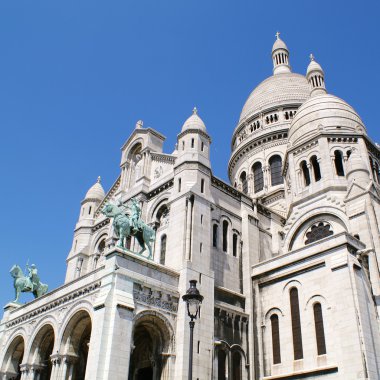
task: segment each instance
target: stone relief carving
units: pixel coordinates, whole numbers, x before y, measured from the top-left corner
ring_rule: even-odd
[[[157,167],[154,171],[154,179],[158,179],[163,173],[163,168],[161,165]]]

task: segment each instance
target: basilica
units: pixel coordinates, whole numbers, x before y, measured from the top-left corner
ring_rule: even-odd
[[[236,127],[231,129],[231,154],[228,164],[229,184],[214,176],[210,159],[211,136],[196,109],[177,131],[177,143],[172,153],[163,153],[164,135],[139,121],[121,149],[120,174],[106,193],[100,179],[87,191],[81,203],[67,262],[65,283],[25,304],[11,302],[5,306],[0,326],[0,379],[45,380],[171,380],[188,378],[190,346],[189,315],[182,296],[186,294],[191,279],[204,298],[195,323],[192,350],[192,378],[199,380],[354,379],[380,379],[380,334],[379,330],[380,286],[380,147],[370,138],[360,117],[351,105],[331,93],[323,69],[311,54],[305,75],[292,72],[287,46],[278,33],[272,49],[273,75],[261,82],[250,94],[243,107]]]

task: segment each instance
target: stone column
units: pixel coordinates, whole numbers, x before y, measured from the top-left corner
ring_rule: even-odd
[[[187,205],[186,210],[186,260],[190,261],[191,259],[191,237],[192,217],[192,213],[193,203],[191,197],[186,198]]]
[[[25,363],[26,364],[21,364],[20,366],[21,378],[19,379],[24,380],[29,380],[30,370],[30,365]]]
[[[55,355],[51,355],[50,358],[52,365],[52,370],[50,379],[53,380],[58,380],[59,371],[60,367],[61,359],[61,355],[57,354],[53,354]]]

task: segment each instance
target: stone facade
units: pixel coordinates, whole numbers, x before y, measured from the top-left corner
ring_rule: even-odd
[[[187,379],[190,335],[186,307],[181,298],[186,292],[190,280],[195,279],[204,300],[194,329],[193,378],[201,380],[296,379],[380,379],[380,340],[378,316],[380,295],[379,265],[380,259],[380,149],[370,138],[361,119],[351,106],[326,91],[323,68],[312,58],[305,77],[291,72],[287,45],[277,36],[272,52],[274,74],[257,86],[248,98],[232,137],[232,154],[227,168],[231,186],[213,175],[209,157],[211,138],[196,109],[183,125],[173,154],[162,153],[164,136],[139,122],[122,148],[120,175],[106,194],[99,180],[87,193],[82,202],[71,249],[68,255],[66,279],[62,286],[25,305],[7,304],[0,326],[0,378],[30,380]],[[127,249],[119,249],[112,221],[100,212],[106,203],[128,205],[132,198],[138,199],[142,212],[141,219],[155,229],[152,260],[147,260],[147,251],[138,256],[139,244],[135,238],[127,239]]]

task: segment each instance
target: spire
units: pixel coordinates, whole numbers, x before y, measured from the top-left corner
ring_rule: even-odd
[[[280,37],[280,32],[276,32],[276,40],[272,48],[272,56],[274,67],[274,75],[283,73],[287,73],[292,72],[289,63],[289,51],[284,41]]]
[[[307,69],[306,77],[310,86],[311,92],[311,96],[314,96],[324,94],[328,93],[327,92],[325,86],[324,76],[324,72],[322,68],[315,60],[314,54],[310,54],[310,62]]]

